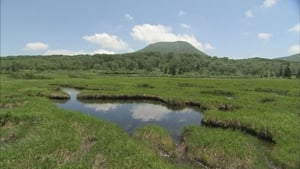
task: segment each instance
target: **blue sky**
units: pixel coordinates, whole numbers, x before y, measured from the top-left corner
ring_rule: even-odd
[[[49,0],[1,0],[1,56],[16,55],[74,54],[117,53],[124,53],[138,50],[151,43],[161,41],[174,41],[183,40],[189,42],[199,49],[212,56],[235,58],[263,57],[270,58],[289,55],[300,52],[299,40],[300,26],[299,0],[125,0]]]

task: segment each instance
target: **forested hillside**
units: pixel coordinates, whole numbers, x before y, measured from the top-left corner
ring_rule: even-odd
[[[276,58],[276,59],[281,60],[291,61],[300,62],[300,53],[292,55],[289,56]]]
[[[193,54],[206,55],[205,53],[199,50],[189,43],[184,41],[178,41],[174,42],[159,42],[151,44],[142,49],[136,52],[142,53],[149,52],[156,52],[160,53],[165,54],[172,52],[178,54]]]
[[[11,73],[28,70],[39,72],[44,71],[69,70],[92,70],[96,72],[107,73],[116,73],[121,74],[134,73],[141,74],[148,73],[160,75],[175,75],[198,76],[208,77],[209,76],[224,76],[247,77],[300,77],[300,62],[293,62],[281,60],[276,60],[257,58],[239,60],[235,60],[224,58],[211,57],[204,54],[203,55],[195,54],[183,54],[170,52],[165,54],[158,52],[136,52],[127,54],[107,55],[103,54],[89,55],[65,56],[61,55],[45,56],[19,56],[1,57],[1,73]]]

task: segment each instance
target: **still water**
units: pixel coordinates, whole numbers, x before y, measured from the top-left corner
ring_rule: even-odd
[[[71,98],[67,102],[63,103],[57,103],[58,106],[65,109],[79,111],[96,117],[102,119],[116,123],[122,127],[126,131],[131,134],[138,128],[147,124],[153,124],[158,125],[168,130],[174,139],[178,141],[180,140],[180,134],[183,127],[189,125],[200,125],[201,123],[202,114],[198,111],[191,108],[180,108],[182,109],[168,107],[165,105],[156,102],[142,101],[123,101],[115,102],[117,101],[89,100],[84,101],[80,100],[77,100],[77,94],[79,93],[77,90],[68,88],[62,88],[62,90],[69,94]]]

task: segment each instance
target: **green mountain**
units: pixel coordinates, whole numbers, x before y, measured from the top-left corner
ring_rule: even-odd
[[[151,44],[142,49],[136,52],[143,52],[141,53],[152,52],[156,52],[165,54],[169,53],[190,54],[195,54],[206,55],[206,54],[199,50],[189,43],[184,41],[178,41],[174,42],[159,42]]]
[[[296,54],[284,57],[275,58],[275,59],[280,60],[291,61],[296,62],[300,62],[300,53]]]

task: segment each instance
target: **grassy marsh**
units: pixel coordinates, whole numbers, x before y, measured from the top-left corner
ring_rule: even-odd
[[[247,168],[267,168],[278,167],[294,169],[299,167],[300,150],[299,89],[299,81],[288,79],[213,79],[156,77],[99,76],[95,74],[89,74],[84,78],[79,77],[73,78],[66,76],[53,74],[49,75],[45,74],[50,79],[18,79],[2,76],[1,83],[1,108],[0,112],[1,128],[1,149],[0,160],[1,166],[15,168],[36,168],[40,167],[53,168],[66,168],[70,167],[83,168],[91,168],[97,166],[104,168],[155,168],[179,168],[184,167],[161,158],[154,150],[144,145],[143,141],[137,140],[131,137],[116,125],[78,113],[71,112],[57,108],[53,102],[45,97],[60,95],[65,96],[56,89],[60,86],[74,87],[81,90],[80,95],[90,96],[103,95],[118,96],[122,95],[133,96],[141,96],[146,95],[158,97],[176,104],[180,104],[188,102],[197,103],[206,108],[203,121],[208,121],[228,126],[232,125],[250,129],[269,136],[276,142],[273,146],[265,146],[263,142],[241,130],[225,129],[221,127],[212,128],[203,126],[186,128],[183,132],[184,144],[186,146],[189,159],[197,159],[211,167],[231,166],[231,161],[235,161],[232,165]],[[220,109],[227,106],[235,108],[224,111]]]

